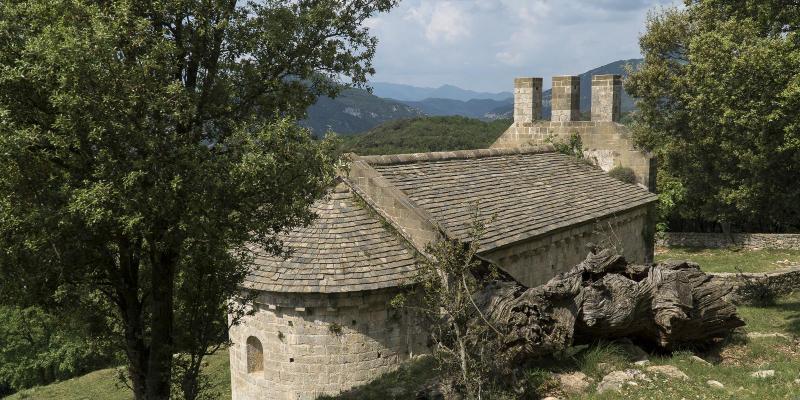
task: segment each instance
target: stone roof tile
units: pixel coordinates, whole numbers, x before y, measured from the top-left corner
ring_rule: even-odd
[[[481,150],[415,155],[416,162],[406,162],[404,157],[373,156],[361,157],[419,206],[429,212],[437,222],[458,239],[468,239],[470,226],[476,208],[488,222],[481,242],[482,252],[547,233],[553,230],[594,220],[653,202],[658,198],[643,188],[616,180],[597,168],[548,149],[514,149]]]
[[[250,289],[268,291],[306,293],[310,292],[331,293],[372,290],[409,284],[417,272],[417,254],[410,244],[388,229],[375,214],[363,208],[347,185],[341,184],[326,198],[315,203],[312,208],[318,216],[310,226],[293,230],[282,238],[286,246],[291,252],[287,259],[276,257],[251,244],[250,248],[256,253],[256,267],[246,279],[243,286]]]

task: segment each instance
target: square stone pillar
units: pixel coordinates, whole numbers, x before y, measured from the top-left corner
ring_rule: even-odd
[[[514,123],[529,123],[541,118],[542,100],[542,78],[530,77],[515,78],[514,83]]]
[[[580,78],[577,76],[555,76],[552,78],[551,121],[560,122],[576,121],[580,119]]]
[[[591,120],[601,122],[619,122],[621,111],[621,102],[622,80],[620,75],[615,75],[610,74],[606,75],[596,75],[592,76],[592,89]]]

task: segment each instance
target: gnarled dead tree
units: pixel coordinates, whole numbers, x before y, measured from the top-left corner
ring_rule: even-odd
[[[698,265],[690,262],[667,262],[649,266],[628,264],[623,257],[604,249],[588,258],[569,271],[558,275],[542,286],[527,288],[514,281],[493,282],[475,294],[473,298],[482,315],[475,323],[482,323],[484,318],[501,333],[504,353],[499,355],[512,363],[533,357],[548,355],[574,344],[586,343],[601,338],[611,339],[624,337],[638,339],[669,350],[683,345],[696,345],[726,336],[731,330],[745,324],[737,315],[735,306],[723,299],[732,289],[700,271]]]

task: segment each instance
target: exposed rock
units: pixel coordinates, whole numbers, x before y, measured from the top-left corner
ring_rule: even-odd
[[[689,377],[686,374],[676,367],[669,365],[658,365],[656,366],[651,366],[646,368],[647,371],[652,372],[663,375],[669,378],[676,379],[688,380]]]
[[[790,339],[790,336],[783,333],[771,333],[753,332],[749,332],[745,335],[750,339],[771,338],[777,338]]]
[[[711,363],[700,357],[695,355],[694,355],[690,357],[689,356],[689,360],[703,365],[709,366],[713,365]]]
[[[634,362],[634,366],[635,365],[639,367],[644,367],[650,364],[650,361],[648,360],[642,360]]]
[[[774,377],[776,371],[772,370],[760,370],[752,373],[751,376],[755,378],[769,378]]]
[[[549,396],[542,399],[543,400],[560,400],[559,398],[551,396]]]
[[[597,364],[597,369],[600,373],[605,374],[607,374],[613,371],[615,367],[612,364],[608,363],[602,362]]]
[[[603,378],[597,387],[597,393],[602,393],[610,390],[613,391],[620,391],[625,384],[637,380],[648,380],[642,372],[636,369],[628,369],[623,371],[613,371],[605,376]]]
[[[725,387],[724,386],[721,382],[714,380],[708,380],[706,383],[709,387],[717,389],[722,389]]]
[[[559,381],[562,390],[568,394],[579,394],[585,392],[591,384],[591,378],[587,377],[584,373],[578,371],[578,372],[555,374],[555,378]]]

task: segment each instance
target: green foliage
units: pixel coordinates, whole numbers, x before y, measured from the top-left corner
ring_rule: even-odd
[[[362,25],[366,19],[395,5],[392,0],[340,2],[334,0],[241,2],[216,0],[207,2],[154,0],[107,2],[34,0],[5,2],[0,9],[0,283],[0,302],[19,306],[40,305],[45,312],[79,304],[107,317],[105,324],[127,355],[129,378],[137,398],[166,398],[173,384],[184,398],[198,398],[205,381],[200,372],[203,359],[227,339],[228,314],[234,324],[246,309],[226,300],[240,294],[239,285],[251,267],[252,253],[247,243],[256,244],[273,254],[283,253],[278,234],[311,221],[310,203],[323,195],[334,178],[335,140],[316,140],[294,123],[318,95],[335,96],[345,84],[363,85],[371,72],[376,41]]]
[[[553,145],[556,151],[562,154],[574,157],[577,159],[584,159],[582,139],[578,133],[572,133],[567,139],[557,136],[551,136],[547,138],[547,142]]]
[[[627,359],[624,350],[617,344],[606,342],[598,342],[576,355],[575,358],[578,368],[588,376],[597,376],[602,377],[605,373],[610,372],[601,369],[599,364],[604,363],[611,368],[621,368],[627,364]]]
[[[334,335],[338,336],[342,334],[343,329],[342,326],[335,322],[333,322],[329,327],[329,331]]]
[[[41,308],[32,306],[24,308],[0,305],[0,383],[4,383],[13,391],[79,375],[107,365],[115,359],[109,342],[92,331],[89,325],[91,320],[87,314],[83,320],[73,315],[55,315],[44,312]]]
[[[424,321],[431,335],[433,355],[445,379],[453,390],[471,398],[481,398],[481,393],[488,393],[497,381],[508,374],[507,365],[496,356],[500,346],[499,333],[482,315],[472,297],[482,287],[497,276],[493,266],[487,265],[475,256],[478,251],[485,224],[476,210],[470,228],[470,239],[465,244],[460,241],[446,239],[427,245],[426,252],[432,256],[421,261],[412,296],[399,297],[391,304],[415,310]],[[419,299],[418,303],[409,301],[409,297]],[[475,319],[483,322],[474,323]]]
[[[609,176],[625,183],[634,184],[636,183],[636,178],[635,173],[632,168],[617,166],[608,171]]]
[[[424,117],[392,121],[379,126],[364,134],[343,138],[342,150],[346,152],[353,152],[362,155],[385,154],[394,154],[486,148],[490,146],[510,125],[511,120],[497,120],[488,122],[457,116],[446,117]]]
[[[628,92],[640,99],[632,128],[635,141],[644,148],[655,152],[660,166],[659,174],[667,176],[666,180],[659,180],[659,191],[671,193],[661,198],[666,204],[661,208],[675,218],[709,221],[737,226],[742,229],[768,231],[800,229],[800,187],[795,182],[800,173],[800,128],[796,116],[800,100],[800,83],[797,73],[800,68],[800,42],[797,29],[800,18],[800,6],[780,1],[716,1],[688,2],[686,7],[665,9],[649,15],[646,33],[639,39],[645,62],[625,81]]]

